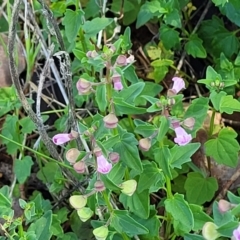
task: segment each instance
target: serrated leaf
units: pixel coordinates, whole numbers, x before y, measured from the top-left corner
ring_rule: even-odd
[[[166,199],[164,202],[166,209],[166,211],[172,215],[174,222],[174,229],[176,234],[179,235],[183,235],[186,233],[190,232],[194,225],[194,221],[192,212],[188,204],[184,199],[183,195],[176,193],[173,197],[173,198]]]
[[[113,19],[111,18],[101,18],[97,17],[90,21],[86,21],[83,26],[83,29],[85,33],[85,36],[89,37],[87,38],[94,37],[100,32],[100,31],[104,29],[108,26],[113,22]]]
[[[206,202],[211,201],[214,196],[215,193],[218,189],[218,185],[217,180],[213,177],[203,177],[203,175],[199,173],[195,172],[190,172],[192,173],[188,173],[188,176],[184,187],[186,191],[186,197],[189,202],[192,203],[196,204],[201,205]]]
[[[69,43],[72,43],[75,39],[77,35],[81,25],[82,25],[82,20],[83,14],[84,14],[82,10],[76,10],[74,11],[70,9],[67,9],[65,13],[64,19],[63,20],[63,24],[65,27],[65,33]]]
[[[162,40],[164,47],[168,50],[176,46],[180,41],[179,36],[179,32],[168,26],[164,24],[161,24],[160,31],[160,39]]]
[[[14,172],[19,183],[22,184],[23,184],[30,175],[31,173],[31,168],[33,164],[32,158],[30,156],[26,156],[21,159],[22,160],[17,159],[14,163]]]
[[[29,134],[36,129],[36,127],[32,120],[28,117],[26,117],[22,118],[20,121],[19,119],[19,123],[22,127],[21,131],[26,134]]]
[[[172,148],[170,150],[171,155],[170,162],[169,162],[171,167],[174,169],[174,168],[178,168],[181,169],[183,164],[191,161],[191,157],[197,150],[200,146],[200,143],[190,143],[184,146],[180,146],[176,145]]]
[[[135,235],[147,234],[148,233],[148,229],[134,220],[133,218],[129,216],[128,211],[124,210],[114,210],[112,214],[111,223],[111,225],[117,232],[122,233],[126,233],[129,237],[133,237]]]
[[[178,28],[181,28],[181,17],[179,12],[176,8],[172,8],[172,11],[166,13],[164,17],[164,19],[165,23]]]
[[[226,112],[224,113],[231,114],[235,111],[240,112],[240,102],[237,100],[235,98],[234,100],[232,95],[222,96],[219,106],[219,109],[221,113]]]
[[[238,157],[239,145],[236,139],[237,135],[235,131],[233,129],[229,128],[223,128],[219,133],[217,138],[208,140],[205,144],[206,155],[209,156],[213,157],[214,160],[219,163],[231,167],[236,167],[238,162]]]
[[[199,58],[206,58],[207,54],[206,55],[206,51],[202,44],[203,41],[199,38],[198,37],[197,35],[193,35],[186,44],[184,48],[188,54],[193,56],[194,58],[198,57]]]

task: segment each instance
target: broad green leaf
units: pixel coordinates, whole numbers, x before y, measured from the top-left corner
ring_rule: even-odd
[[[233,234],[233,231],[238,228],[239,224],[239,222],[235,220],[236,221],[229,222],[221,226],[217,229],[218,233],[222,234],[221,235],[221,236],[225,236],[226,237],[231,238]]]
[[[114,99],[113,99],[115,111],[117,115],[128,114],[141,114],[146,113],[146,109],[144,108],[139,107],[135,107],[135,106],[128,103],[123,100],[125,99],[118,97],[114,97]]]
[[[120,202],[124,205],[125,209],[128,209],[129,207],[130,212],[132,212],[137,216],[144,219],[147,219],[149,216],[150,201],[149,192],[148,190],[145,190],[140,193],[139,194],[136,190],[132,196],[128,196],[122,193],[119,198]]]
[[[30,225],[28,231],[34,231],[36,235],[36,239],[40,239],[49,240],[51,239],[52,234],[50,230],[51,225],[52,221],[52,211],[49,210],[40,218]]]
[[[239,21],[240,15],[240,4],[238,0],[216,0],[214,1],[219,1],[223,2],[222,5],[222,7],[220,9],[223,14],[227,16],[228,19],[239,27],[240,27],[240,19]]]
[[[26,180],[31,174],[31,168],[33,164],[32,158],[29,156],[24,156],[21,160],[17,159],[14,163],[14,172],[19,183],[22,184],[26,181]]]
[[[206,240],[203,238],[204,237],[199,235],[193,234],[188,233],[184,235],[184,240]]]
[[[199,58],[206,58],[207,54],[206,55],[206,51],[202,44],[202,40],[196,35],[192,35],[189,40],[186,44],[184,48],[188,54],[193,56],[194,58],[198,57]]]
[[[169,129],[170,123],[168,118],[164,116],[163,115],[160,119],[161,123],[160,121],[160,124],[158,132],[157,139],[159,142],[162,141]]]
[[[127,133],[123,131],[120,134],[120,139],[118,143],[114,145],[113,149],[120,154],[120,158],[122,162],[128,166],[130,168],[140,173],[143,171],[142,164],[139,156],[139,152],[137,147],[138,141],[137,141],[132,133]]]
[[[172,179],[172,174],[170,168],[170,159],[172,158],[171,153],[168,147],[166,146],[164,146],[160,148],[156,148],[154,151],[154,158],[157,163],[158,163],[159,169],[160,167],[163,171],[163,173],[171,179]]]
[[[235,98],[234,100],[232,95],[222,96],[219,106],[219,109],[221,113],[226,112],[224,113],[231,114],[235,111],[240,112],[240,102],[237,100]]]
[[[108,26],[113,22],[113,19],[111,18],[101,18],[97,17],[90,21],[86,21],[83,26],[83,29],[85,34],[88,38],[93,37]]]
[[[156,0],[155,0],[151,2],[145,2],[141,7],[137,17],[136,28],[138,28],[145,24],[146,23],[151,19],[156,16],[159,17],[163,14],[162,13],[166,12],[166,10],[165,9],[161,7],[160,2]]]
[[[133,104],[135,99],[136,99],[136,98],[142,91],[145,85],[145,83],[143,82],[140,82],[133,84],[127,88],[124,89],[117,94],[115,95],[118,97],[123,98],[125,102],[129,104]]]
[[[227,196],[230,202],[234,204],[240,204],[240,197],[233,194],[232,192],[228,191],[227,194]]]
[[[129,216],[128,211],[124,210],[114,210],[112,214],[111,222],[111,226],[118,232],[121,233],[125,233],[129,236],[132,237],[135,235],[139,235],[146,234],[148,233],[148,229],[134,220],[133,218]]]
[[[22,118],[20,121],[19,119],[19,123],[22,127],[21,131],[24,133],[29,134],[36,129],[36,126],[35,125],[29,117],[26,117]]]
[[[213,219],[207,214],[203,211],[203,207],[198,205],[190,204],[189,205],[191,210],[193,214],[194,220],[194,225],[193,229],[194,231],[198,231],[202,229],[203,225],[207,222],[213,222]]]
[[[196,135],[197,130],[198,130],[201,128],[204,121],[207,115],[207,112],[209,108],[208,104],[209,100],[208,98],[200,97],[194,100],[193,100],[191,104],[185,113],[184,118],[185,119],[189,117],[194,117],[195,121],[195,123],[193,129],[191,132],[192,136],[195,137]]]
[[[180,43],[179,32],[178,32],[172,28],[166,25],[162,24],[160,28],[160,39],[162,40],[164,47],[168,50],[175,47],[176,46]],[[171,40],[171,41],[169,40],[170,38]]]
[[[164,19],[165,23],[178,28],[181,28],[181,17],[179,11],[175,8],[173,8],[172,11],[168,12],[164,15]]]
[[[148,123],[144,121],[138,119],[134,119],[134,123],[136,127],[135,126],[134,132],[143,136],[144,137],[148,137],[152,135],[156,130],[157,132],[157,128],[151,124]]]
[[[103,112],[105,111],[108,103],[107,104],[106,93],[106,85],[104,84],[102,85],[97,86],[96,93],[96,100],[100,111]]]
[[[9,197],[2,195],[4,194],[0,192],[0,204],[1,208],[11,208],[12,204],[11,201],[12,200],[7,198]]]
[[[126,67],[128,68],[124,70],[124,78],[130,82],[133,83],[137,83],[139,80],[137,75],[136,74],[134,66],[130,65],[132,66]],[[146,81],[145,85],[147,83]]]
[[[122,180],[125,174],[126,166],[123,166],[120,159],[120,163],[119,161],[117,165],[116,163],[108,174],[107,177],[116,184],[120,184],[124,181]]]
[[[191,161],[191,156],[197,151],[201,144],[199,143],[189,143],[188,145],[182,146],[175,145],[174,147],[170,149],[171,157],[169,163],[172,168],[177,168],[181,169],[183,164]]]
[[[70,43],[74,42],[76,37],[77,37],[78,33],[79,30],[81,25],[83,24],[82,20],[83,14],[84,14],[82,10],[76,10],[74,11],[70,9],[67,9],[65,13],[64,19],[63,20],[63,24],[65,27],[65,33],[69,43]]]
[[[172,215],[174,222],[174,229],[176,234],[179,235],[183,235],[190,232],[194,225],[194,221],[193,214],[188,204],[184,199],[183,195],[177,193],[171,198],[169,198],[164,201],[165,207],[166,207],[166,211]]]
[[[226,3],[230,0],[212,0],[212,1],[215,5],[216,6],[221,6],[219,5],[223,6],[226,4],[224,3]]]
[[[223,53],[221,53],[220,58],[220,65],[221,69],[227,70],[228,71],[232,71],[233,69],[233,65]]]
[[[219,111],[220,107],[220,103],[222,98],[227,95],[227,93],[222,91],[218,92],[217,92],[213,90],[210,95],[210,99],[212,103],[215,110],[218,111]]]
[[[102,174],[101,173],[100,178],[104,184],[104,185],[107,189],[115,191],[119,191],[121,188],[116,185],[111,179],[109,179],[107,175]]]
[[[153,188],[155,192],[157,191],[164,186],[165,180],[164,176],[162,172],[158,167],[157,169],[156,163],[152,162],[144,161],[143,164],[143,171],[140,176],[138,183],[137,191],[140,193],[144,190],[148,189],[151,193],[151,188]]]
[[[235,217],[235,216],[232,215],[230,211],[228,211],[224,213],[220,212],[218,207],[218,203],[215,201],[212,208],[213,210],[213,216],[214,222],[217,226],[221,226],[233,221]]]
[[[184,186],[186,190],[186,197],[187,199],[190,203],[202,205],[206,202],[211,201],[214,196],[215,193],[218,189],[218,185],[217,180],[213,177],[203,177],[203,175],[199,173],[195,172],[190,172],[192,173],[188,173],[188,176]]]
[[[233,168],[237,166],[238,160],[239,143],[238,142],[235,138],[237,137],[237,133],[232,129],[226,127],[221,130],[216,138],[208,140],[205,144],[206,155],[212,157],[217,162]]]

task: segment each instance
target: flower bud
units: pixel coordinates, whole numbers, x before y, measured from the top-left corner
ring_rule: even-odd
[[[85,207],[83,208],[82,208],[78,210],[77,209],[77,213],[82,222],[85,222],[91,218],[93,214],[93,211],[89,208]]]
[[[70,132],[70,134],[68,133],[63,133],[59,134],[56,134],[52,139],[53,143],[56,145],[60,145],[70,141],[74,139],[74,138]]]
[[[75,163],[80,153],[80,151],[76,148],[72,148],[68,150],[66,154],[66,158],[68,162],[72,165]]]
[[[109,232],[107,227],[106,226],[102,226],[100,227],[99,227],[93,230],[93,233],[96,239],[99,240],[105,240],[107,238],[108,234],[108,232]]]
[[[217,79],[216,81],[215,79],[215,86],[218,87],[219,87],[220,83],[221,82]]]
[[[129,196],[132,196],[135,191],[137,187],[137,182],[134,180],[128,180],[126,181],[119,185],[121,186],[118,186],[122,189],[121,192]]]
[[[176,101],[175,100],[174,98],[169,98],[167,101],[168,105],[170,106],[174,105]]]
[[[149,150],[151,146],[151,142],[149,138],[143,138],[139,140],[139,148],[143,151],[148,151]]]
[[[202,232],[203,237],[207,240],[214,240],[221,236],[217,231],[217,226],[212,222],[206,222],[203,227]]]
[[[120,66],[124,66],[127,65],[127,57],[124,55],[119,55],[116,60],[116,64]]]
[[[120,157],[118,153],[116,152],[111,152],[109,155],[109,160],[113,163],[117,163],[119,161]]]
[[[218,208],[219,212],[224,213],[228,211],[234,207],[235,205],[236,204],[231,204],[231,203],[223,199],[222,199],[220,200],[219,200],[218,204]]]
[[[180,122],[177,120],[175,119],[171,121],[171,125],[173,129],[174,129],[178,127],[180,127]]]
[[[79,133],[77,131],[71,130],[71,133],[70,133],[73,138],[77,138],[79,135]]]
[[[95,182],[94,186],[96,191],[100,192],[105,190],[106,189],[104,183],[100,180],[99,180]]]
[[[216,87],[215,82],[212,82],[210,83],[211,87],[215,87],[215,85]]]
[[[79,94],[82,95],[86,95],[90,93],[91,93],[92,85],[92,83],[82,78],[80,78],[77,83],[76,86]]]
[[[224,82],[220,82],[219,88],[223,89],[225,85]]]
[[[94,50],[92,51],[88,51],[86,54],[87,57],[90,58],[94,58],[98,56],[98,53]]]
[[[103,118],[104,124],[105,127],[110,129],[115,128],[116,128],[118,123],[118,119],[114,113],[110,113]]]
[[[82,208],[85,207],[86,203],[87,205],[87,197],[86,197],[82,195],[74,195],[70,197],[69,201],[72,207],[76,209],[77,210]]]
[[[81,174],[85,172],[86,166],[85,162],[82,160],[83,161],[79,161],[77,162],[73,165],[74,169],[76,172]]]
[[[192,130],[195,124],[195,119],[192,117],[188,117],[190,118],[187,118],[182,122],[184,126],[185,127],[191,130]]]
[[[120,91],[124,88],[123,87],[121,80],[121,75],[117,73],[114,73],[112,77],[113,86],[116,91]]]

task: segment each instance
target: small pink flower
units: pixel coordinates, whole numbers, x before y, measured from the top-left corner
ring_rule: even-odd
[[[185,88],[185,83],[183,79],[179,77],[173,77],[172,81],[174,82],[173,85],[173,87],[172,88],[168,90],[168,96],[173,96],[175,95],[183,89]]]
[[[171,121],[171,125],[173,129],[175,129],[179,127],[180,127],[180,122],[179,121],[174,119],[174,120]]]
[[[240,225],[238,228],[233,231],[233,234],[234,240],[240,240]]]
[[[112,168],[112,164],[108,162],[106,158],[102,155],[98,156],[97,157],[97,171],[100,173],[105,174],[109,173]]]
[[[181,146],[183,146],[189,143],[192,139],[192,138],[191,134],[188,134],[182,127],[178,127],[174,129],[174,130],[176,134],[176,138],[174,138],[174,142]]]
[[[118,124],[118,119],[114,113],[110,113],[103,118],[104,124],[105,127],[111,129],[116,128]]]
[[[92,89],[92,83],[82,78],[80,78],[76,84],[77,89],[79,94],[81,95],[81,94],[83,95],[91,93]]]
[[[115,75],[114,73],[112,77],[113,85],[115,90],[119,91],[123,89],[123,86],[121,80],[121,75],[117,73],[115,73]]]
[[[70,134],[66,133],[60,133],[62,134],[58,134],[53,137],[52,140],[55,145],[60,145],[65,143],[75,138]]]

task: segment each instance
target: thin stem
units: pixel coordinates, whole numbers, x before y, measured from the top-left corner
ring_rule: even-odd
[[[216,110],[214,109],[213,108],[212,113],[211,120],[210,121],[209,136],[210,138],[212,136],[214,128],[214,122]]]
[[[110,213],[113,212],[114,209],[113,208],[108,198],[107,192],[105,191],[101,192],[103,193],[103,196],[108,209]]]

